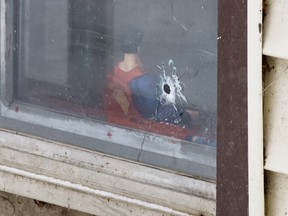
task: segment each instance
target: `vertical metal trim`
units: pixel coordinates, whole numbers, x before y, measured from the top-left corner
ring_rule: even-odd
[[[247,86],[247,0],[239,1],[235,0],[231,1],[223,0],[218,0],[218,83],[218,123],[217,128],[218,132],[217,149],[217,215],[222,216],[248,216],[248,137],[248,130],[247,123],[248,119]]]

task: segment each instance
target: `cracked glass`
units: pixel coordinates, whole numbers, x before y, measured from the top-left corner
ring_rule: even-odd
[[[79,124],[75,123],[75,131],[85,130],[84,121],[100,123],[100,127],[105,128],[105,141],[115,144],[129,142],[130,148],[137,147],[136,152],[124,151],[120,154],[113,145],[104,150],[94,149],[125,157],[130,154],[127,158],[188,173],[191,165],[189,157],[200,158],[193,166],[204,163],[209,175],[202,175],[197,167],[190,173],[210,178],[215,178],[215,160],[217,113],[217,0],[211,0],[77,0],[26,0],[19,3],[18,8],[16,30],[17,68],[15,100],[27,105],[65,115],[71,121],[77,119]],[[172,160],[166,164],[164,155],[171,155]],[[136,138],[130,138],[125,131],[132,131]],[[19,105],[14,109],[18,113],[23,108]],[[97,126],[92,133],[97,134]],[[125,129],[119,132],[115,128]],[[181,162],[175,162],[175,157]],[[138,144],[136,137],[141,140]],[[111,129],[106,129],[107,124]],[[52,121],[55,117],[49,117]]]

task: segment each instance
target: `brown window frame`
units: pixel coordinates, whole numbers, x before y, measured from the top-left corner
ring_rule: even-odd
[[[247,0],[241,1],[236,1],[218,0],[218,15],[218,113],[218,123],[217,127],[218,131],[217,148],[217,215],[230,215],[241,216],[248,215],[249,204],[248,183],[248,108],[247,97],[248,97],[247,84],[248,69],[247,60]]]

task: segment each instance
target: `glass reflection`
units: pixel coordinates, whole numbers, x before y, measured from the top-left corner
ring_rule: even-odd
[[[20,60],[18,90],[18,100],[23,101],[72,115],[76,115],[119,126],[146,131],[210,146],[216,146],[216,123],[217,55],[217,1],[209,1],[201,0],[197,1],[185,0],[181,1],[167,0],[124,0],[29,0],[21,2],[20,31]]]

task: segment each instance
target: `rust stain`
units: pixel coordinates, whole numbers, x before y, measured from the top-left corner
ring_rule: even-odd
[[[112,138],[112,133],[110,132],[108,132],[107,135],[109,138]]]

